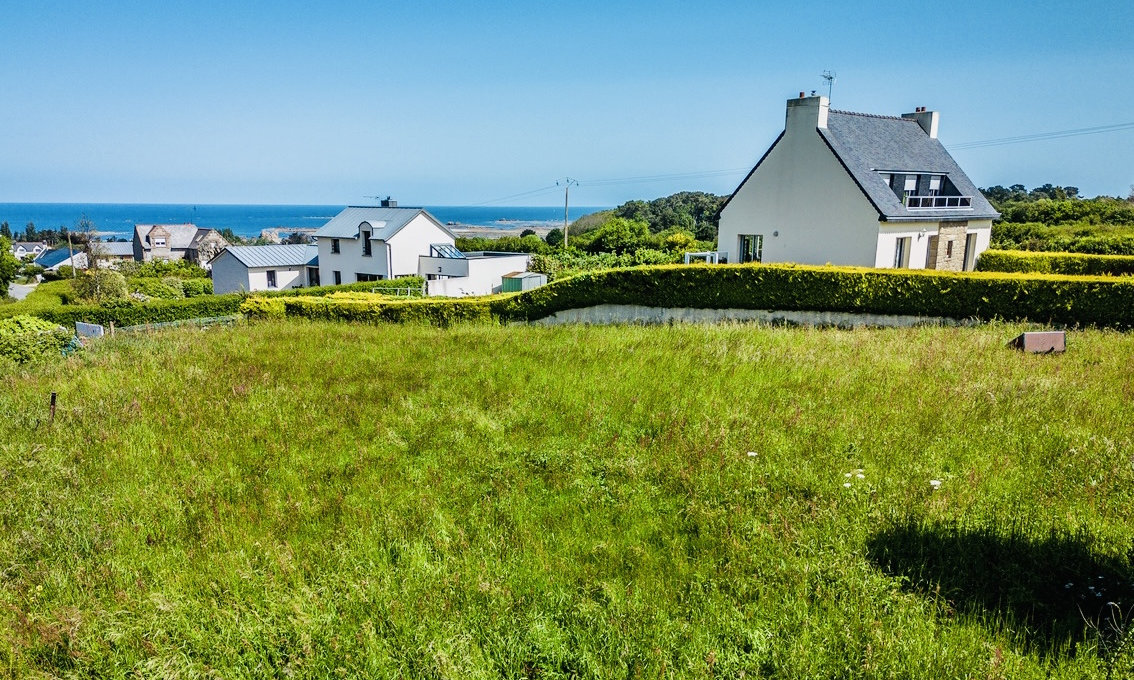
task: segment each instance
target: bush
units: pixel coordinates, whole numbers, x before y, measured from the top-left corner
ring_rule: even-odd
[[[20,315],[0,320],[0,358],[23,363],[53,355],[58,355],[71,342],[72,334],[58,325],[32,316]]]
[[[103,269],[84,272],[72,281],[72,286],[77,297],[83,301],[100,302],[124,298],[128,294],[127,282],[123,275],[115,271]]]
[[[271,298],[261,297],[252,297],[244,301],[238,310],[247,317],[255,319],[283,318],[286,314],[284,300],[278,297]]]
[[[1134,256],[1099,255],[1068,253],[987,250],[978,258],[977,271],[1000,272],[1045,273],[1076,275],[1124,276],[1134,274]]]
[[[160,280],[155,278],[144,277],[140,278],[132,278],[129,282],[129,292],[141,295],[151,299],[175,299],[183,297],[181,286],[175,288],[166,284],[164,280]]]
[[[183,293],[185,297],[195,297],[203,295],[213,295],[213,283],[211,279],[207,278],[187,278],[181,280]]]
[[[180,279],[191,278],[208,278],[210,274],[207,270],[193,262],[181,259],[171,260],[163,260],[159,259],[147,262],[125,261],[118,264],[117,269],[125,276],[129,278],[156,278],[175,277]]]
[[[1020,320],[1070,325],[1134,328],[1134,280],[1110,277],[976,273],[957,274],[923,270],[898,270],[788,265],[665,265],[593,272],[566,278],[532,291],[481,298],[401,301],[298,298],[284,302],[287,316],[356,321],[424,321],[440,325],[469,320],[526,321],[539,319],[563,310],[609,304],[673,307],[828,311],[937,317]]]
[[[1134,228],[1127,226],[1086,223],[1072,223],[1053,225],[1032,222],[1026,223],[998,223],[993,224],[991,243],[993,249],[1059,252],[1074,252],[1105,255],[1134,255]]]
[[[173,292],[175,298],[181,298],[185,297],[183,284],[181,279],[171,276],[168,276],[161,278],[161,283]]]

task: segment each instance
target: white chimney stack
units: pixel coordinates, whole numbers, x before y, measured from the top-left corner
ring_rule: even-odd
[[[806,96],[806,92],[800,92],[799,98],[787,100],[785,130],[813,130],[819,128],[826,129],[827,125],[829,108],[829,100],[823,96]]]
[[[902,118],[915,120],[922,128],[930,138],[937,138],[938,134],[939,118],[939,112],[935,111],[927,111],[925,107],[916,107],[913,113],[902,114]]]

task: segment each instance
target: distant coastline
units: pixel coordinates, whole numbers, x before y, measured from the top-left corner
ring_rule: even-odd
[[[49,203],[0,203],[0,222],[7,222],[14,234],[19,234],[30,221],[39,229],[75,228],[76,223],[84,216],[92,222],[98,232],[108,238],[131,238],[134,224],[175,223],[193,223],[199,226],[220,229],[229,228],[240,237],[257,237],[263,229],[317,229],[346,206],[310,205],[236,205]],[[438,220],[462,236],[494,236],[517,235],[527,228],[542,236],[552,229],[562,227],[563,211],[562,206],[424,206]],[[569,209],[571,220],[608,207],[580,206]]]

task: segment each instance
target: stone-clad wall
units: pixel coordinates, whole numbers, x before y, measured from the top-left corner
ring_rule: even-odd
[[[930,248],[926,268],[948,271],[962,271],[964,267],[967,222],[941,222],[939,226],[938,234],[930,242]]]

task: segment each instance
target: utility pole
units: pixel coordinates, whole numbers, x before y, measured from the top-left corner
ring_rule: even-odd
[[[72,278],[76,278],[76,268],[74,257],[74,251],[72,243],[70,231],[68,230],[67,239],[68,237],[69,254],[72,270]]]
[[[567,177],[562,180],[557,180],[557,186],[563,186],[565,191],[564,216],[563,237],[564,235],[563,246],[566,250],[568,243],[568,228],[569,224],[568,217],[568,206],[569,190],[572,185],[578,185],[577,180]]]

